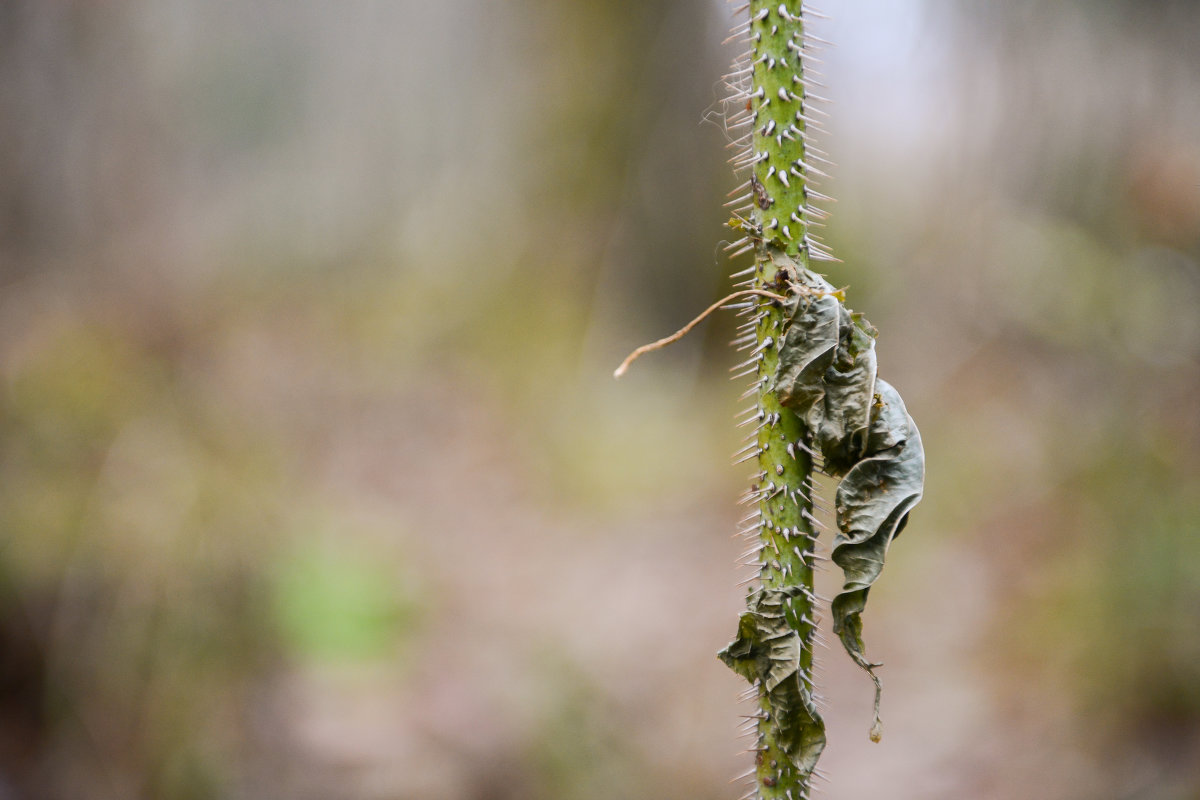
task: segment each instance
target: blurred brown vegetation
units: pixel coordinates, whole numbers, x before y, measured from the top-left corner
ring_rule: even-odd
[[[700,123],[721,101],[728,9],[684,0],[225,4],[11,0],[0,7],[0,798],[731,798],[746,759],[734,737],[740,681],[715,660],[742,606],[733,530],[742,473],[727,466],[736,441],[728,319],[715,321],[614,384],[609,372],[631,347],[672,331],[725,288],[721,199],[731,186],[720,125]],[[827,72],[837,205],[826,237],[845,262],[828,273],[881,330],[881,366],[923,428],[930,468],[928,494],[899,543],[866,617],[871,654],[885,661],[885,741],[868,743],[870,687],[839,651],[822,655],[831,742],[824,763],[834,797],[1200,799],[1200,47],[1200,9],[1190,2],[873,2],[829,4]]]

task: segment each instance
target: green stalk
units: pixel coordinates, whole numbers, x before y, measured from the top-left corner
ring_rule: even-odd
[[[753,683],[757,694],[755,797],[799,800],[810,796],[812,773],[825,741],[823,725],[813,703],[813,639],[816,620],[813,561],[816,537],[812,513],[813,461],[807,443],[813,441],[801,418],[783,405],[775,388],[785,311],[778,302],[762,301],[740,342],[760,357],[755,378],[758,427],[751,451],[756,448],[757,475],[746,500],[754,506],[747,534],[757,536],[761,546],[758,585],[750,595],[750,609],[742,616],[738,639],[720,654],[723,660]],[[776,273],[780,250],[806,270],[814,247],[809,241],[806,142],[807,119],[802,56],[804,26],[799,1],[753,0],[749,3],[750,65],[743,61],[737,67],[753,66],[747,116],[753,129],[742,165],[751,164],[750,207],[733,224],[746,234],[756,256],[750,288],[779,291],[784,276]]]
[[[751,354],[742,367],[756,378],[746,396],[756,399],[744,423],[757,422],[739,463],[753,459],[756,475],[744,502],[754,507],[741,533],[754,539],[759,570],[734,640],[718,656],[749,682],[757,707],[747,732],[756,737],[754,787],[746,797],[807,800],[826,734],[814,702],[813,645],[816,635],[814,577],[818,525],[813,514],[815,468],[838,480],[834,501],[836,529],[829,557],[843,572],[843,586],[830,603],[832,628],[853,661],[869,674],[875,685],[875,712],[869,738],[879,741],[881,682],[865,653],[862,616],[870,589],[880,576],[890,544],[900,534],[923,493],[925,461],[919,432],[896,389],[878,377],[874,327],[845,305],[845,296],[812,270],[812,262],[836,260],[809,234],[810,218],[825,216],[810,203],[824,197],[810,188],[816,154],[807,142],[811,113],[803,68],[807,44],[800,0],[750,0],[743,32],[752,47],[734,66],[733,89],[749,83],[735,99],[742,108],[727,120],[731,129],[747,128],[744,151],[733,162],[751,173],[730,226],[745,235],[730,248],[755,255],[749,278],[678,332],[635,350],[613,373],[618,378],[638,356],[677,341],[715,309],[743,296],[756,299],[738,304],[748,316],[734,344]]]

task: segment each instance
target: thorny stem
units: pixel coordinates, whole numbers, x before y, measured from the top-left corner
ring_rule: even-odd
[[[751,0],[749,10],[750,63],[738,63],[738,68],[753,67],[748,109],[752,132],[743,164],[751,164],[749,217],[742,220],[755,246],[755,269],[749,287],[764,290],[778,289],[775,267],[768,255],[768,245],[782,249],[808,269],[811,254],[826,255],[809,237],[810,214],[818,213],[809,205],[810,156],[806,143],[810,111],[805,110],[804,39],[801,0]],[[813,461],[806,443],[811,440],[798,415],[783,407],[773,387],[783,323],[780,304],[762,302],[753,326],[753,349],[763,355],[758,363],[757,406],[760,425],[757,431],[757,475],[749,497],[757,503],[761,565],[758,580],[763,588],[802,587],[785,604],[785,619],[801,640],[800,679],[804,691],[813,692],[813,642],[815,631],[814,555],[817,533],[812,515]],[[808,799],[811,776],[795,768],[781,741],[781,713],[761,683],[757,684],[759,717],[757,729],[756,788],[758,798]]]

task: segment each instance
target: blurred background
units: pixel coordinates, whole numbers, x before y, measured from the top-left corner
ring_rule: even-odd
[[[0,799],[153,798],[547,799],[737,797],[731,778],[751,765],[736,734],[743,682],[716,660],[744,604],[733,532],[746,471],[729,465],[738,441],[728,314],[614,382],[610,371],[632,347],[671,332],[728,289],[723,200],[732,185],[720,116],[731,9],[720,0],[466,0],[369,2],[8,0],[0,6]],[[871,684],[837,648],[820,654],[829,728],[826,797],[1200,799],[1200,5],[1183,0],[825,1],[825,66],[836,206],[825,238],[845,261],[827,272],[881,331],[879,363],[923,429],[929,467],[927,494],[897,546],[865,616],[870,654],[883,662],[885,740],[869,743]]]

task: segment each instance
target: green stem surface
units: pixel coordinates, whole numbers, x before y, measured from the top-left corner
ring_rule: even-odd
[[[773,244],[808,268],[806,212],[804,88],[801,57],[803,29],[801,1],[782,3],[787,15],[781,15],[779,1],[753,0],[749,5],[754,68],[750,102],[755,115],[751,148],[759,159],[753,166],[754,193],[751,222],[760,230],[753,288],[770,289],[778,286],[774,263],[767,250]],[[799,683],[810,700],[813,689],[814,573],[811,554],[817,534],[811,522],[813,462],[806,447],[797,446],[811,439],[798,416],[781,404],[772,379],[778,369],[778,348],[784,323],[781,307],[765,303],[755,338],[764,355],[759,374],[758,405],[763,423],[758,432],[759,509],[761,513],[762,564],[759,580],[764,589],[798,587],[802,591],[789,594],[783,605],[787,625],[800,636]],[[756,766],[758,796],[796,800],[810,796],[811,766],[798,765],[786,730],[796,724],[787,715],[815,713],[811,708],[778,707],[775,694],[759,682],[758,702],[760,714]]]

